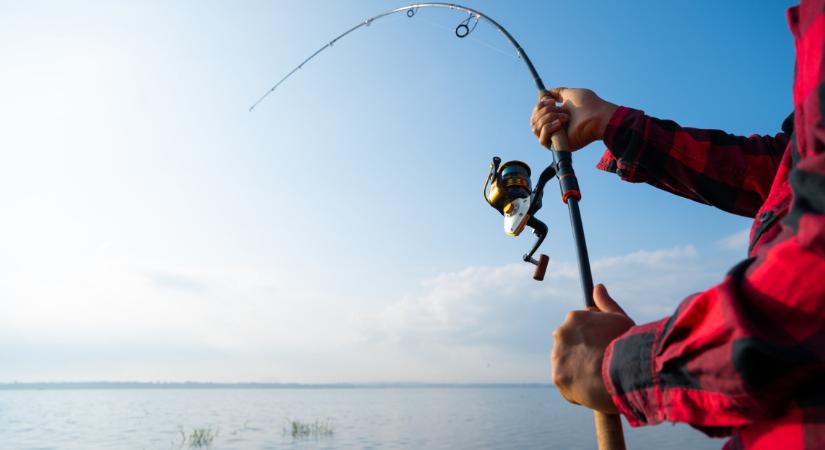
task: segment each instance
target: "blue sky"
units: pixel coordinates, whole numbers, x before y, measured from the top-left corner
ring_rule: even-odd
[[[551,227],[543,251],[552,257],[547,282],[535,283],[520,257],[532,243],[531,237],[510,238],[502,234],[500,216],[485,204],[480,193],[491,155],[524,160],[537,170],[549,161],[527,126],[536,95],[528,73],[500,35],[482,23],[467,40],[455,39],[452,29],[465,16],[445,10],[421,10],[412,20],[397,14],[356,32],[308,64],[250,114],[246,109],[284,74],[339,32],[400,2],[5,2],[0,7],[0,202],[4,209],[0,240],[0,357],[10,362],[1,381],[87,380],[344,381],[548,381],[549,335],[566,310],[580,306],[566,207],[550,197],[540,215]],[[607,99],[691,126],[720,128],[736,134],[774,134],[791,108],[793,47],[783,14],[790,2],[633,2],[511,2],[467,1],[507,27],[527,51],[548,86],[588,86]],[[745,252],[743,233],[750,222],[593,169],[603,145],[597,142],[574,156],[584,197],[581,209],[597,282],[603,282],[640,322],[663,317],[686,295],[714,284]]]

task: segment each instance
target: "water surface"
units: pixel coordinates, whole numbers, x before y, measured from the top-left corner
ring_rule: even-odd
[[[459,387],[279,389],[142,389],[0,390],[0,447],[4,449],[165,449],[189,448],[182,438],[198,428],[208,428],[217,432],[212,449],[546,449],[594,449],[595,443],[591,412],[565,402],[552,387]],[[724,441],[710,439],[687,426],[668,424],[631,430],[624,424],[629,449],[642,450],[683,449],[719,449]],[[284,431],[288,419],[308,422],[329,421],[335,430],[332,437],[296,439]]]

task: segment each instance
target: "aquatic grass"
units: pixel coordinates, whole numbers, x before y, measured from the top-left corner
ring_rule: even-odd
[[[189,444],[190,448],[210,447],[214,439],[217,435],[217,430],[214,431],[210,428],[197,428],[192,430],[192,432],[189,437]]]
[[[292,438],[297,439],[315,438],[315,439],[332,437],[334,434],[334,427],[331,421],[327,420],[322,421],[317,419],[313,422],[305,422],[288,418],[284,430],[284,435],[291,435]]]
[[[204,427],[194,428],[188,436],[187,435],[183,427],[179,425],[178,427],[181,438],[180,448],[182,448],[188,444],[188,448],[196,448],[198,449],[203,448],[210,449],[219,432],[218,428]]]

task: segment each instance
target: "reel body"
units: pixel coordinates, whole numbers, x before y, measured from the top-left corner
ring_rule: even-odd
[[[537,236],[537,240],[530,252],[523,256],[524,261],[534,264],[536,268],[533,278],[540,281],[544,278],[549,258],[545,255],[540,255],[538,260],[532,258],[547,235],[548,227],[533,215],[541,208],[544,186],[556,173],[556,167],[553,163],[543,171],[534,191],[530,180],[531,170],[526,163],[519,161],[511,161],[501,164],[500,157],[494,157],[490,166],[490,170],[483,192],[485,200],[504,217],[504,232],[511,236],[518,236],[526,226],[533,228],[533,232]]]
[[[511,236],[518,236],[524,228],[530,217],[528,213],[531,204],[532,186],[530,178],[531,171],[528,165],[520,161],[509,161],[495,170],[495,175],[488,177],[488,184],[492,177],[492,183],[489,188],[489,192],[485,189],[485,197],[490,205],[500,212],[504,217],[504,232]]]

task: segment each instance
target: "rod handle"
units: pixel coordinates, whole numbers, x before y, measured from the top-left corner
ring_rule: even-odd
[[[554,151],[569,151],[570,147],[566,130],[563,128],[551,135],[551,143]]]
[[[606,414],[598,411],[594,411],[594,417],[598,447],[599,450],[626,450],[621,420],[619,415],[610,414]]]

